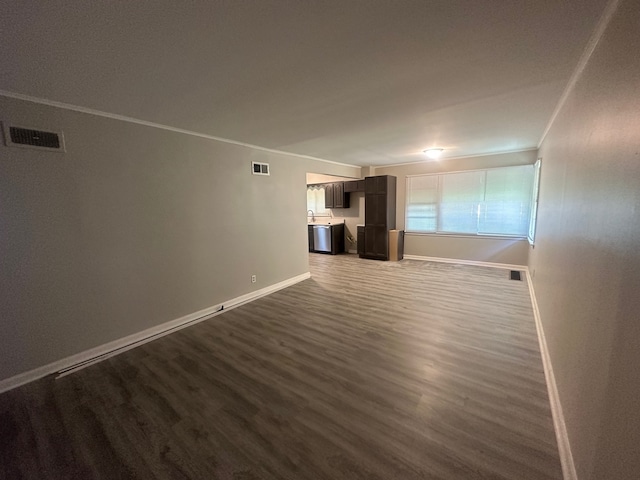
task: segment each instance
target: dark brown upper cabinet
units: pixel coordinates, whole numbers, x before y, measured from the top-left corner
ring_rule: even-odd
[[[344,182],[333,183],[334,208],[349,208],[350,200],[350,194],[345,194],[344,187]]]
[[[349,193],[345,193],[344,182],[337,182],[335,183],[330,183],[324,184],[325,196],[325,208],[349,208],[350,204],[350,197]]]
[[[368,177],[365,178],[365,194],[385,194],[389,192],[392,187],[395,192],[396,181],[396,177],[391,176],[387,175],[378,176]]]
[[[335,208],[334,205],[335,205],[334,200],[334,193],[333,184],[324,184],[325,206],[325,208]]]
[[[353,180],[355,181],[350,181],[344,182],[344,189],[345,193],[356,192],[364,192],[365,190],[365,181],[363,180]]]

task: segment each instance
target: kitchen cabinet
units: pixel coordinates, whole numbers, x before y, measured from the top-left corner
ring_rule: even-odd
[[[350,181],[344,182],[344,192],[346,193],[357,192],[364,192],[365,190],[365,181],[363,180],[353,180],[355,181]]]
[[[396,228],[396,177],[387,175],[365,178],[365,215],[364,238],[364,252],[358,254],[363,258],[389,260],[389,240],[388,231]]]
[[[324,184],[325,198],[325,208],[349,208],[350,201],[350,197],[348,193],[345,193],[344,186],[344,182],[338,182],[334,183],[330,183]]]
[[[383,226],[365,226],[365,248],[364,257],[366,258],[384,260],[388,260],[388,230]]]
[[[334,201],[333,184],[324,184],[325,206],[325,208],[334,208]]]
[[[313,229],[313,225],[308,225],[308,240],[309,252],[313,252],[314,250],[314,240]]]
[[[363,225],[358,225],[357,228],[357,252],[360,257],[364,256],[365,250],[365,226]]]
[[[345,194],[344,187],[344,182],[333,183],[333,186],[334,208],[349,208],[350,200],[350,194]]]

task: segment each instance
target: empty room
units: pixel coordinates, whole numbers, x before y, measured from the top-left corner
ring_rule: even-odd
[[[193,2],[31,1],[4,4],[0,23],[0,479],[386,479],[623,480],[640,478],[640,0],[321,0],[258,0]]]

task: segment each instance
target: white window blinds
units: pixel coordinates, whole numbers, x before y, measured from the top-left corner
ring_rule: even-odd
[[[478,220],[479,208],[483,195],[483,172],[473,171],[471,172],[457,173],[441,175],[439,232],[464,233],[476,234],[478,229]]]
[[[411,188],[407,188],[406,231],[436,231],[437,227],[438,187],[438,176],[432,175],[428,176],[412,177],[408,179],[411,183]]]
[[[492,169],[486,171],[486,183],[484,199],[481,205],[478,227],[478,233],[485,234],[512,235],[526,236],[528,232],[531,206],[531,193],[533,186],[533,167],[526,166]]]
[[[407,232],[430,233],[456,233],[476,235],[498,235],[526,237],[529,231],[534,173],[533,165],[525,165],[464,172],[407,177],[406,228]]]

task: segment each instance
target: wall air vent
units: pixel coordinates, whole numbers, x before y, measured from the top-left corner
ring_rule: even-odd
[[[61,131],[57,132],[46,131],[30,128],[20,127],[2,122],[5,142],[5,146],[31,148],[53,151],[65,151],[63,135]]]
[[[270,173],[269,164],[256,162],[252,162],[252,173],[255,175],[270,175]]]

